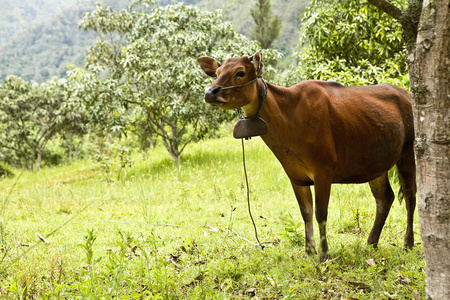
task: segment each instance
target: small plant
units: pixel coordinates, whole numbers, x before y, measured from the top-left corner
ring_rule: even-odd
[[[109,277],[111,280],[109,290],[113,292],[116,297],[120,297],[120,288],[122,283],[126,280],[125,275],[127,267],[127,252],[128,248],[133,249],[131,246],[133,239],[130,234],[124,233],[120,231],[118,233],[120,237],[117,243],[119,247],[119,251],[108,251],[108,261],[106,265],[109,272]]]
[[[232,219],[233,213],[236,209],[237,208],[232,206],[234,205],[230,205],[230,216],[229,220],[228,229],[230,231],[232,230],[233,224]]]
[[[27,285],[22,286],[22,285],[16,277],[12,277],[10,282],[9,291],[10,292],[14,295],[15,295],[17,299],[26,299],[27,291]]]
[[[10,251],[12,247],[7,244],[6,239],[6,235],[4,223],[1,220],[0,222],[0,268],[2,265],[2,264],[7,257],[8,256],[8,252]],[[1,269],[0,270],[3,274],[3,270]]]
[[[98,261],[93,261],[93,252],[92,248],[94,243],[97,238],[97,234],[95,233],[94,229],[90,229],[92,230],[88,230],[88,234],[89,235],[85,236],[85,242],[84,244],[80,244],[81,247],[84,248],[86,255],[86,262],[87,266],[89,266],[93,265],[93,263],[97,262],[101,259],[96,260]]]
[[[131,153],[132,153],[131,149],[125,146],[121,145],[117,145],[112,147],[112,149],[107,151],[104,155],[96,154],[95,158],[98,163],[100,163],[106,174],[111,175],[116,168],[117,170],[117,176],[116,180],[119,181],[122,173],[123,169],[131,167],[135,161],[131,157]]]
[[[86,270],[88,277],[85,284],[80,289],[86,296],[97,295],[98,291],[97,284],[97,278],[94,272],[95,267],[97,263],[101,261],[102,257],[98,257],[97,259],[94,259],[93,245],[97,238],[97,234],[95,233],[94,229],[90,229],[87,234],[84,238],[86,243],[78,245],[85,250],[86,258],[86,263],[82,268]]]
[[[117,177],[117,180],[120,180],[120,176],[123,169],[129,167],[133,166],[134,160],[130,158],[131,154],[131,151],[129,147],[119,145],[115,148],[117,149],[117,154],[116,158],[119,169]]]
[[[301,225],[302,223],[300,219],[295,220],[289,211],[288,216],[288,217],[282,219],[282,220],[284,224],[284,230],[281,234],[282,236],[286,238],[290,241],[292,245],[298,246],[300,247],[304,245],[304,240],[305,240],[303,231],[300,230]]]

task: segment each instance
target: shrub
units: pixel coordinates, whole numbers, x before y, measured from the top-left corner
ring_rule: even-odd
[[[14,176],[14,174],[10,167],[6,164],[2,162],[0,162],[0,179],[6,177],[10,177]]]

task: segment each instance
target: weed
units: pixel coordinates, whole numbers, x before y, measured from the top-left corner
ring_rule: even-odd
[[[282,220],[284,224],[284,229],[281,233],[282,236],[289,240],[290,243],[295,246],[300,247],[304,246],[305,239],[303,231],[300,229],[302,226],[302,221],[299,219],[295,220],[291,214],[292,213],[288,212],[288,217],[282,219]]]
[[[105,153],[97,154],[95,157],[96,161],[101,165],[109,180],[113,180],[112,175],[113,171],[117,171],[117,176],[116,180],[119,181],[123,170],[132,166],[135,160],[131,158],[131,149],[125,146],[119,144],[114,146],[107,150],[104,149]]]
[[[83,296],[93,296],[97,297],[99,295],[98,284],[100,277],[96,275],[95,270],[97,264],[101,261],[102,257],[100,256],[94,260],[94,253],[93,246],[97,238],[97,234],[93,228],[87,230],[87,234],[84,238],[84,244],[80,244],[79,246],[82,247],[85,253],[86,264],[82,267],[85,271],[87,276],[80,289]]]

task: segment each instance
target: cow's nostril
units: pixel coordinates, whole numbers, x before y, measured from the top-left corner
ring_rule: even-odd
[[[212,87],[211,89],[211,93],[214,93],[212,94],[217,95],[220,91],[220,87]]]

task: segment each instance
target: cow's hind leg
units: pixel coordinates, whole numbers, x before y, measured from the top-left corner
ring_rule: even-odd
[[[309,186],[299,186],[293,183],[292,182],[293,189],[297,199],[305,225],[305,246],[306,254],[310,255],[316,253],[313,227],[313,217],[314,213],[312,197],[311,191]]]
[[[414,151],[412,146],[404,148],[406,149],[402,152],[400,160],[397,163],[397,168],[399,175],[401,186],[403,193],[405,201],[407,213],[407,225],[405,237],[404,242],[404,247],[407,249],[412,249],[414,245],[413,221],[416,204],[416,193],[417,189],[416,184],[416,169],[415,164]]]
[[[326,234],[326,225],[327,221],[329,200],[331,188],[331,179],[326,176],[320,176],[316,175],[314,187],[315,187],[315,215],[319,226],[320,238],[320,243],[321,247],[320,258],[323,262],[327,259],[328,245]]]
[[[376,215],[375,220],[367,241],[369,245],[373,245],[376,249],[380,236],[380,235],[386,220],[395,197],[389,182],[388,177],[388,171],[379,177],[369,182],[370,187],[373,194],[376,200]]]

